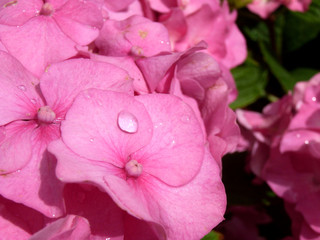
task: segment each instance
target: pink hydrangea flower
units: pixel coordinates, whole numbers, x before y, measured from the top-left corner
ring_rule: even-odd
[[[14,58],[4,52],[0,52],[1,67],[0,72],[0,97],[1,101],[0,106],[0,167],[1,171],[0,186],[0,194],[7,198],[31,207],[50,217],[59,216],[63,213],[62,190],[62,184],[57,180],[54,172],[55,166],[55,158],[46,151],[48,143],[60,137],[60,124],[77,93],[84,89],[94,87],[104,89],[112,89],[118,91],[132,92],[132,84],[126,72],[112,65],[84,59],[76,59],[51,65],[46,73],[42,75],[40,81],[33,76]],[[105,78],[111,74],[112,76]]]
[[[203,40],[208,43],[208,52],[217,60],[224,65],[229,68],[235,67],[243,62],[247,55],[245,39],[239,30],[235,22],[237,15],[236,10],[230,13],[227,1],[223,1],[221,5],[219,1],[212,1],[204,0],[198,1],[194,0],[188,1],[152,1],[150,4],[153,9],[164,14],[160,15],[159,21],[165,25],[168,29],[174,50],[179,51],[183,51],[193,46]]]
[[[250,11],[260,16],[261,18],[265,19],[269,17],[271,13],[273,13],[279,6],[284,5],[291,10],[294,11],[304,12],[308,10],[310,3],[311,5],[311,0],[255,0],[247,6]]]
[[[257,145],[253,145],[253,154],[251,157],[251,165],[256,167],[255,172],[269,184],[273,191],[294,207],[294,211],[302,215],[303,219],[301,222],[306,223],[311,230],[320,236],[320,220],[318,212],[320,211],[320,170],[319,155],[320,136],[319,132],[320,126],[318,122],[320,114],[320,74],[316,74],[309,82],[300,82],[295,87],[293,95],[289,95],[277,102],[270,105],[265,108],[263,114],[253,113],[242,111],[238,112],[239,120],[247,130],[252,131],[252,141]]]
[[[159,239],[199,239],[211,230],[216,224],[222,220],[225,207],[225,197],[223,185],[220,178],[220,169],[206,148],[201,127],[191,108],[176,97],[170,95],[152,94],[133,97],[126,94],[90,89],[79,94],[66,116],[66,120],[62,124],[62,139],[51,143],[48,149],[58,158],[57,175],[60,180],[66,182],[92,182],[108,193],[116,204],[131,215],[139,219],[162,226],[153,230]],[[77,138],[72,137],[76,130]]]
[[[112,56],[124,56],[131,55],[137,57],[146,57],[158,54],[158,53],[171,50],[168,33],[166,29],[162,24],[154,22],[141,16],[133,16],[121,21],[111,20],[106,20],[95,43],[99,50],[100,54]]]
[[[201,42],[194,47],[184,52],[163,54],[147,58],[141,59],[136,61],[143,74],[151,92],[154,91],[164,93],[171,93],[179,96],[184,95],[192,98],[198,102],[195,105],[191,103],[195,112],[199,112],[200,120],[204,124],[210,145],[211,152],[215,158],[220,162],[221,157],[226,153],[234,151],[238,143],[240,133],[236,121],[236,117],[233,111],[229,108],[228,104],[236,98],[237,94],[234,81],[230,71],[222,66],[211,56],[206,53],[197,51],[202,50],[207,46],[204,42]]]
[[[0,10],[0,40],[10,54],[17,58],[27,69],[39,77],[44,71],[49,64],[67,59],[77,54],[75,47],[77,45],[87,45],[93,41],[99,34],[99,30],[102,26],[103,20],[101,12],[94,4],[89,1],[72,0],[62,1],[53,1],[29,0],[12,1],[6,0],[1,2],[3,7]]]

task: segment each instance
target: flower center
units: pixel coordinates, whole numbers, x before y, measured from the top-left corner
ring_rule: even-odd
[[[49,3],[47,2],[45,3],[44,3],[41,9],[40,14],[41,15],[47,16],[51,16],[53,14],[54,10],[53,6]]]
[[[139,177],[141,175],[143,168],[143,166],[135,160],[130,160],[130,161],[126,163],[125,168],[126,173],[128,177]]]
[[[56,117],[56,115],[54,111],[48,106],[43,106],[39,108],[37,115],[37,119],[41,122],[46,123],[50,123],[54,121]]]

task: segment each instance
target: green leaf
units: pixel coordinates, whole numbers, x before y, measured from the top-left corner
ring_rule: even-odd
[[[297,82],[300,81],[305,81],[309,80],[312,76],[319,72],[319,70],[308,68],[298,68],[291,71],[291,75],[294,77]]]
[[[269,43],[270,41],[270,36],[268,28],[265,22],[259,22],[259,23],[254,26],[255,27],[243,26],[243,30],[248,37],[253,41],[257,42],[258,41],[263,41]]]
[[[287,52],[291,52],[303,46],[303,45],[317,37],[320,32],[320,0],[313,0],[310,6],[308,11],[304,13],[288,11],[286,15],[286,23],[284,29],[284,36],[285,48]]]
[[[272,73],[277,79],[281,85],[284,90],[287,91],[292,90],[296,82],[297,82],[295,78],[283,67],[281,65],[271,53],[270,51],[263,42],[259,42],[260,49],[262,53],[265,62],[266,62]]]
[[[267,83],[267,71],[263,69],[257,65],[250,62],[248,59],[244,64],[238,67],[231,70],[232,73],[235,80],[238,91],[238,98],[229,106],[234,109],[244,107],[254,102],[261,97],[264,97],[266,94],[265,90],[264,90]]]
[[[203,236],[202,240],[221,240],[223,239],[223,235],[220,233],[213,231],[212,231],[204,237]]]

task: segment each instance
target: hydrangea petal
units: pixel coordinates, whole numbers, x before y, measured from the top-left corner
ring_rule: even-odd
[[[73,59],[66,61],[51,65],[41,79],[40,87],[48,105],[49,105],[55,110],[61,113],[63,116],[72,103],[77,94],[83,90],[90,88],[94,88],[124,92],[132,92],[132,82],[126,71],[108,63],[102,63],[87,59]]]
[[[0,139],[0,173],[3,177],[6,174],[19,170],[25,166],[29,161],[32,155],[31,137],[34,125],[24,121],[17,121],[0,128],[0,135],[3,135]]]
[[[66,116],[66,120],[61,125],[63,141],[70,149],[83,157],[94,160],[103,161],[122,167],[128,156],[150,142],[152,134],[152,124],[148,113],[143,104],[137,101],[132,96],[122,93],[92,89],[79,94]],[[119,113],[125,111],[133,115],[137,119],[138,125],[138,130],[134,133],[129,133],[120,128],[118,124]],[[74,132],[77,132],[77,138],[74,138]]]
[[[3,125],[15,120],[22,119],[32,119],[35,115],[40,104],[43,104],[41,99],[36,91],[35,85],[40,81],[31,74],[14,58],[8,54],[0,50],[0,66],[1,64],[0,73],[0,114],[1,116],[0,121],[0,125]]]
[[[84,218],[78,216],[72,215],[68,215],[65,217],[57,220],[49,224],[44,228],[30,237],[29,240],[41,240],[45,239],[50,240],[68,240],[72,239],[83,240],[90,240],[90,227],[88,221]]]
[[[9,174],[0,176],[0,194],[5,197],[19,203],[23,203],[23,204],[39,211],[49,217],[58,217],[62,215],[64,211],[62,195],[62,183],[56,178],[54,170],[55,170],[55,161],[56,161],[52,155],[45,151],[47,145],[37,141],[32,146],[33,148],[32,157],[26,166],[19,171]]]
[[[0,24],[3,24],[13,26],[18,26],[23,24],[31,18],[39,14],[39,12],[43,3],[43,1],[39,0],[1,0],[0,3],[1,8],[0,13]]]
[[[73,56],[77,53],[74,47],[75,43],[69,38],[63,34],[53,19],[45,16],[40,16],[31,19],[23,25],[18,27],[14,27],[0,26],[0,37],[3,44],[11,54],[15,57],[30,71],[37,76],[41,75],[49,64],[69,58]],[[34,51],[34,46],[37,46],[37,51]]]
[[[135,159],[140,160],[145,171],[170,185],[176,186],[184,184],[192,179],[199,170],[202,163],[204,151],[204,143],[202,130],[197,118],[190,107],[178,98],[170,95],[155,94],[153,95],[144,95],[136,97],[137,100],[143,103],[151,117],[154,127],[152,139],[150,143],[132,156]]]

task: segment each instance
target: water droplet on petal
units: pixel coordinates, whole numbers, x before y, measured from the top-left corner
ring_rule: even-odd
[[[165,148],[169,147],[169,148],[173,147],[176,143],[175,137],[170,133],[169,133],[165,135],[163,139],[162,147]]]
[[[304,143],[307,145],[309,144],[309,141],[307,140],[306,139]]]
[[[184,115],[181,117],[181,121],[185,123],[191,122],[190,121],[190,117],[188,115]]]
[[[26,87],[24,85],[20,85],[16,87],[22,91],[26,91]]]
[[[90,138],[90,142],[94,142],[95,139],[94,138]]]
[[[136,117],[131,113],[126,111],[121,111],[118,115],[118,125],[121,130],[128,133],[133,133],[137,132],[138,128],[138,121]]]
[[[300,134],[296,134],[296,137],[299,138],[302,136]]]
[[[36,99],[32,99],[30,100],[32,104],[36,104],[37,100],[36,102]]]
[[[27,11],[24,9],[21,11],[24,13]]]
[[[312,97],[312,101],[314,101],[314,102],[318,99],[316,97]]]

